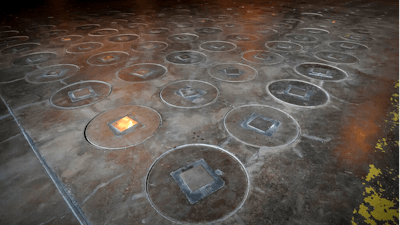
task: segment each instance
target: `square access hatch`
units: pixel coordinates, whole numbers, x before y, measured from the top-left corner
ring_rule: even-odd
[[[307,88],[303,88],[292,85],[288,85],[284,92],[284,94],[298,98],[306,101],[310,100],[310,98],[314,93],[314,91],[312,90],[308,90]]]
[[[141,128],[145,126],[138,119],[132,115],[125,115],[127,116],[120,117],[107,123],[107,124],[110,129],[115,135],[115,136],[120,137],[132,132],[133,131]]]
[[[226,183],[218,176],[217,171],[219,170],[214,171],[205,161],[203,158],[197,161],[179,169],[170,173],[173,178],[187,198],[191,204],[195,204],[202,199],[212,194],[223,187]]]
[[[244,121],[242,122],[241,126],[247,130],[251,130],[260,134],[270,137],[274,136],[273,135],[279,127],[281,123],[281,122],[276,120],[259,115],[255,113],[252,113],[250,117],[249,117]]]
[[[68,94],[72,102],[77,102],[86,99],[94,97],[98,96],[97,95],[97,93],[93,90],[91,86],[86,87],[82,88],[73,91],[69,91]]]

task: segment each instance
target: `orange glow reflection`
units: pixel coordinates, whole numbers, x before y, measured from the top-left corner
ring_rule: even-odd
[[[129,117],[127,116],[124,117],[118,120],[113,123],[112,122],[112,127],[113,126],[121,132],[122,132],[137,124],[137,122]]]

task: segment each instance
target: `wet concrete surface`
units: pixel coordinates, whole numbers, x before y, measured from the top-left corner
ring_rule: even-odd
[[[398,99],[398,3],[358,1],[320,4],[271,2],[166,2],[152,5],[120,1],[113,3],[82,3],[38,9],[40,16],[27,12],[4,18],[0,34],[0,94],[4,102],[0,104],[2,171],[2,221],[6,224],[176,224],[195,223],[234,224],[378,224],[390,221],[398,224],[398,108],[393,99]],[[207,188],[210,183],[199,181],[204,186],[191,192],[204,196],[193,205],[171,173],[201,160],[205,160],[212,170],[209,176],[217,175],[226,183],[214,191]],[[370,181],[371,168],[391,169],[384,188],[391,192],[379,195],[391,200],[390,209],[376,214],[370,200],[365,211],[366,181]],[[376,148],[382,139],[390,143],[385,151]],[[9,107],[26,135],[27,141],[5,105]],[[179,145],[200,144],[185,153]],[[216,152],[220,148],[227,153]]]

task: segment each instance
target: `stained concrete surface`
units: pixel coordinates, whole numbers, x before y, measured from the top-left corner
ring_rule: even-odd
[[[398,96],[398,3],[362,1],[312,3],[260,2],[186,2],[139,3],[121,1],[110,3],[53,4],[9,15],[3,18],[1,37],[26,36],[15,43],[39,43],[33,48],[22,48],[1,40],[2,49],[8,49],[0,54],[0,94],[34,144],[34,148],[58,180],[62,195],[58,192],[4,105],[0,105],[2,153],[2,170],[9,171],[1,187],[4,197],[0,198],[4,224],[32,224],[37,223],[78,224],[71,211],[78,216],[80,224],[169,224],[191,222],[208,222],[211,217],[215,224],[363,224],[398,223],[398,110],[396,100]],[[238,210],[226,203],[238,201],[236,194],[227,194],[221,188],[191,207],[169,174],[183,166],[166,167],[157,185],[148,181],[148,173],[160,155],[178,146],[199,143],[221,147],[235,156],[244,167],[250,184],[248,196]],[[116,149],[104,149],[91,144],[85,134],[87,126],[98,114],[127,105],[137,105],[151,108],[161,115],[161,125],[152,136],[134,146]],[[311,102],[311,107],[303,107],[289,97],[280,102],[267,91],[267,84],[287,79],[307,82],[325,91],[329,97],[326,104]],[[103,98],[88,95],[78,102],[79,108],[57,108],[49,100],[53,94],[66,86],[85,81],[101,81],[112,85],[111,94]],[[155,63],[168,69],[167,75],[142,82],[129,82],[118,77],[119,71],[141,63]],[[349,77],[335,82],[298,74],[294,68],[301,63],[321,63],[336,67],[346,72]],[[47,83],[30,83],[27,75],[44,67],[58,64],[71,64],[80,67],[77,73],[62,79],[44,79]],[[256,77],[233,83],[226,71],[218,71],[227,79],[219,79],[209,74],[209,69],[226,63],[250,67],[257,72]],[[180,80],[197,80],[209,83],[219,91],[209,100],[206,91],[187,83],[183,95],[177,90],[166,93],[173,102],[165,102],[161,90]],[[274,110],[258,112],[263,118],[255,128],[243,129],[242,125],[255,110],[231,119],[225,117],[241,107],[261,105]],[[169,218],[151,204],[147,191],[149,186],[156,185],[157,202],[167,209],[175,195],[179,195],[182,208],[169,209],[176,219]],[[228,51],[210,51],[199,46],[209,41],[226,41],[237,47]],[[281,124],[269,143],[257,138],[277,119]],[[102,43],[89,51],[83,46],[78,54],[68,51],[72,46],[88,42]],[[110,38],[123,34],[136,34],[139,39],[115,42]],[[188,33],[199,37],[185,41],[171,40],[171,35]],[[286,116],[298,124],[298,134],[293,137],[293,130],[285,126]],[[194,154],[176,157],[177,165],[183,158],[190,164],[200,159]],[[369,48],[354,48],[351,44],[336,46],[338,41],[356,42]],[[294,49],[267,44],[276,42],[300,45]],[[370,199],[369,184],[377,194],[378,203]],[[180,109],[179,101],[199,107]],[[61,99],[69,105],[70,97],[65,90]],[[237,184],[227,182],[226,188],[240,189]],[[220,176],[236,176],[233,169]],[[313,28],[323,29],[322,33],[309,31]],[[271,112],[285,112],[277,118]],[[153,48],[155,43],[163,43],[161,48]],[[111,116],[109,122],[124,115]],[[214,206],[199,211],[202,205]],[[137,46],[143,46],[146,51],[138,51]],[[70,39],[66,35],[80,35]],[[147,126],[155,126],[150,119]]]

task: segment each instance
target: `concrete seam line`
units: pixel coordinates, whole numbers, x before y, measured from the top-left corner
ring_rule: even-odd
[[[65,188],[63,183],[61,182],[57,176],[51,169],[47,164],[45,160],[39,152],[35,144],[19,122],[15,115],[9,106],[0,94],[1,101],[2,100],[3,101],[7,108],[10,114],[14,119],[31,148],[37,157],[47,173],[57,188],[57,189],[75,216],[82,225],[89,225],[91,224],[84,214],[79,205],[75,200],[68,192]]]

